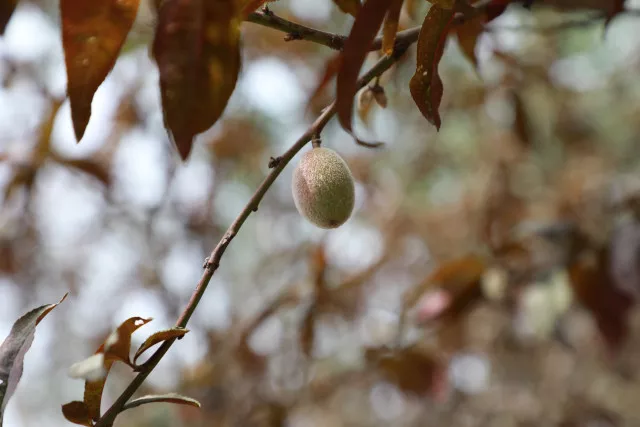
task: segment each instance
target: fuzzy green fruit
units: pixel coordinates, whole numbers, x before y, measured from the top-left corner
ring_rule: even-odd
[[[334,151],[328,148],[318,147],[306,152],[302,157],[293,174],[292,188],[293,196],[297,210],[309,221],[319,227],[326,229],[337,228],[348,220],[354,208],[355,192],[354,179],[345,161]]]

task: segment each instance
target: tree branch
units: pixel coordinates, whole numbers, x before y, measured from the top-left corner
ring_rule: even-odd
[[[205,262],[203,274],[188,304],[174,326],[184,329],[201,299],[213,275],[219,266],[220,261],[227,248],[251,213],[256,211],[265,194],[296,153],[312,140],[313,136],[319,134],[336,112],[335,102],[326,108],[323,112],[302,136],[281,156],[271,162],[273,167],[235,220]],[[128,401],[145,380],[176,340],[172,339],[164,342],[141,367],[137,375],[113,404],[105,413],[96,424],[95,427],[111,427],[116,417],[125,407]],[[358,90],[363,87],[376,77],[388,70],[406,51],[410,43],[400,45],[393,55],[383,57],[364,75],[358,81]]]

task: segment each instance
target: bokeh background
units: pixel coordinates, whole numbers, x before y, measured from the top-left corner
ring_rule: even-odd
[[[616,18],[604,33],[602,21],[558,30],[548,26],[586,16],[542,7],[528,11],[512,5],[478,41],[476,70],[451,38],[439,69],[445,83],[442,130],[437,134],[416,109],[407,89],[415,65],[415,48],[380,81],[389,100],[386,109],[362,95],[355,124],[358,135],[387,143],[375,151],[357,145],[333,120],[323,132],[323,143],[345,157],[358,181],[354,217],[338,230],[324,231],[311,226],[296,212],[290,192],[292,165],[288,166],[229,248],[189,326],[189,335],[175,344],[145,384],[141,393],[179,391],[202,401],[202,411],[162,403],[126,411],[117,419],[118,426],[562,426],[567,427],[640,426],[640,314],[634,303],[640,288],[640,232],[633,213],[640,182],[640,17],[627,13]],[[135,345],[152,332],[171,326],[188,300],[202,272],[203,261],[268,172],[268,157],[279,155],[297,139],[335,92],[333,85],[306,106],[334,51],[303,41],[284,42],[281,32],[248,23],[243,24],[243,70],[223,119],[199,138],[188,162],[181,164],[163,129],[156,68],[146,48],[153,31],[152,9],[144,1],[125,51],[93,100],[93,114],[82,143],[76,145],[71,124],[56,1],[21,1],[0,42],[0,336],[6,336],[14,320],[30,308],[70,296],[39,325],[21,382],[6,414],[6,427],[67,426],[59,406],[82,397],[83,381],[68,377],[68,366],[91,355],[117,324],[134,315],[155,319],[133,335]],[[277,15],[314,27],[346,35],[353,21],[329,0],[280,0],[270,6]],[[611,268],[614,280],[592,284],[571,270],[575,229],[617,253]],[[133,376],[129,368],[117,365],[109,378],[103,404],[107,408]],[[493,257],[478,281],[474,255],[485,257],[491,239],[513,242],[500,257]],[[401,17],[402,29],[420,25],[428,4],[414,1]],[[609,288],[589,306],[574,290]],[[450,269],[431,280],[429,275],[443,265]],[[640,0],[626,3],[640,10]]]

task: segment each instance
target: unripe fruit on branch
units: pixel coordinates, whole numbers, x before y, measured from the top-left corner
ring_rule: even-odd
[[[295,205],[300,214],[312,223],[321,228],[327,229],[336,228],[345,223],[349,218],[354,208],[355,192],[354,179],[345,161],[333,150],[322,147],[317,147],[305,153],[302,157],[293,174],[292,189]]]

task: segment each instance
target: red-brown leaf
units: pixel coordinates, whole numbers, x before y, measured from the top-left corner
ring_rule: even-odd
[[[439,109],[443,93],[443,84],[438,72],[438,66],[443,54],[449,26],[450,26],[454,13],[452,9],[444,9],[434,4],[430,9],[423,23],[417,45],[417,58],[416,71],[410,82],[410,92],[417,106],[425,118],[439,129],[441,125]]]
[[[152,51],[159,69],[164,122],[182,158],[186,159],[190,153],[194,137],[210,128],[220,118],[235,87],[241,63],[239,21],[234,0],[177,0],[163,2],[160,8],[158,24]]]
[[[62,37],[68,81],[67,92],[70,99],[72,119],[77,142],[81,140],[91,116],[91,102],[96,91],[113,67],[137,14],[139,0],[60,0],[62,27]]]
[[[343,58],[341,66],[337,76],[337,90],[336,105],[338,117],[341,125],[347,132],[352,133],[352,121],[354,97],[357,91],[357,81],[360,70],[373,41],[391,4],[391,0],[367,0],[360,10],[349,35],[345,42],[342,54]]]
[[[17,4],[17,0],[4,0],[0,2],[0,35],[4,34],[7,25],[14,11]]]
[[[88,409],[84,402],[80,401],[73,401],[62,406],[62,412],[65,418],[72,423],[91,427],[93,424]]]
[[[131,366],[129,358],[131,343],[131,335],[140,327],[152,320],[151,318],[145,319],[138,317],[133,317],[124,321],[105,341],[99,348],[96,353],[104,353],[104,365],[106,374],[103,378],[95,381],[85,381],[84,402],[88,409],[90,418],[97,421],[100,417],[100,410],[102,395],[109,370],[115,361],[120,361]]]
[[[200,408],[201,404],[197,400],[175,393],[171,393],[163,395],[150,395],[141,397],[130,401],[124,406],[123,410],[129,409],[140,406],[145,404],[154,403],[172,403],[190,406]]]
[[[382,50],[385,54],[389,55],[393,52],[398,26],[401,11],[404,0],[393,0],[384,21],[383,30]]]
[[[480,14],[456,27],[455,31],[457,36],[459,46],[464,54],[473,64],[477,68],[478,64],[475,49],[479,36],[482,34],[487,18],[485,14]]]

